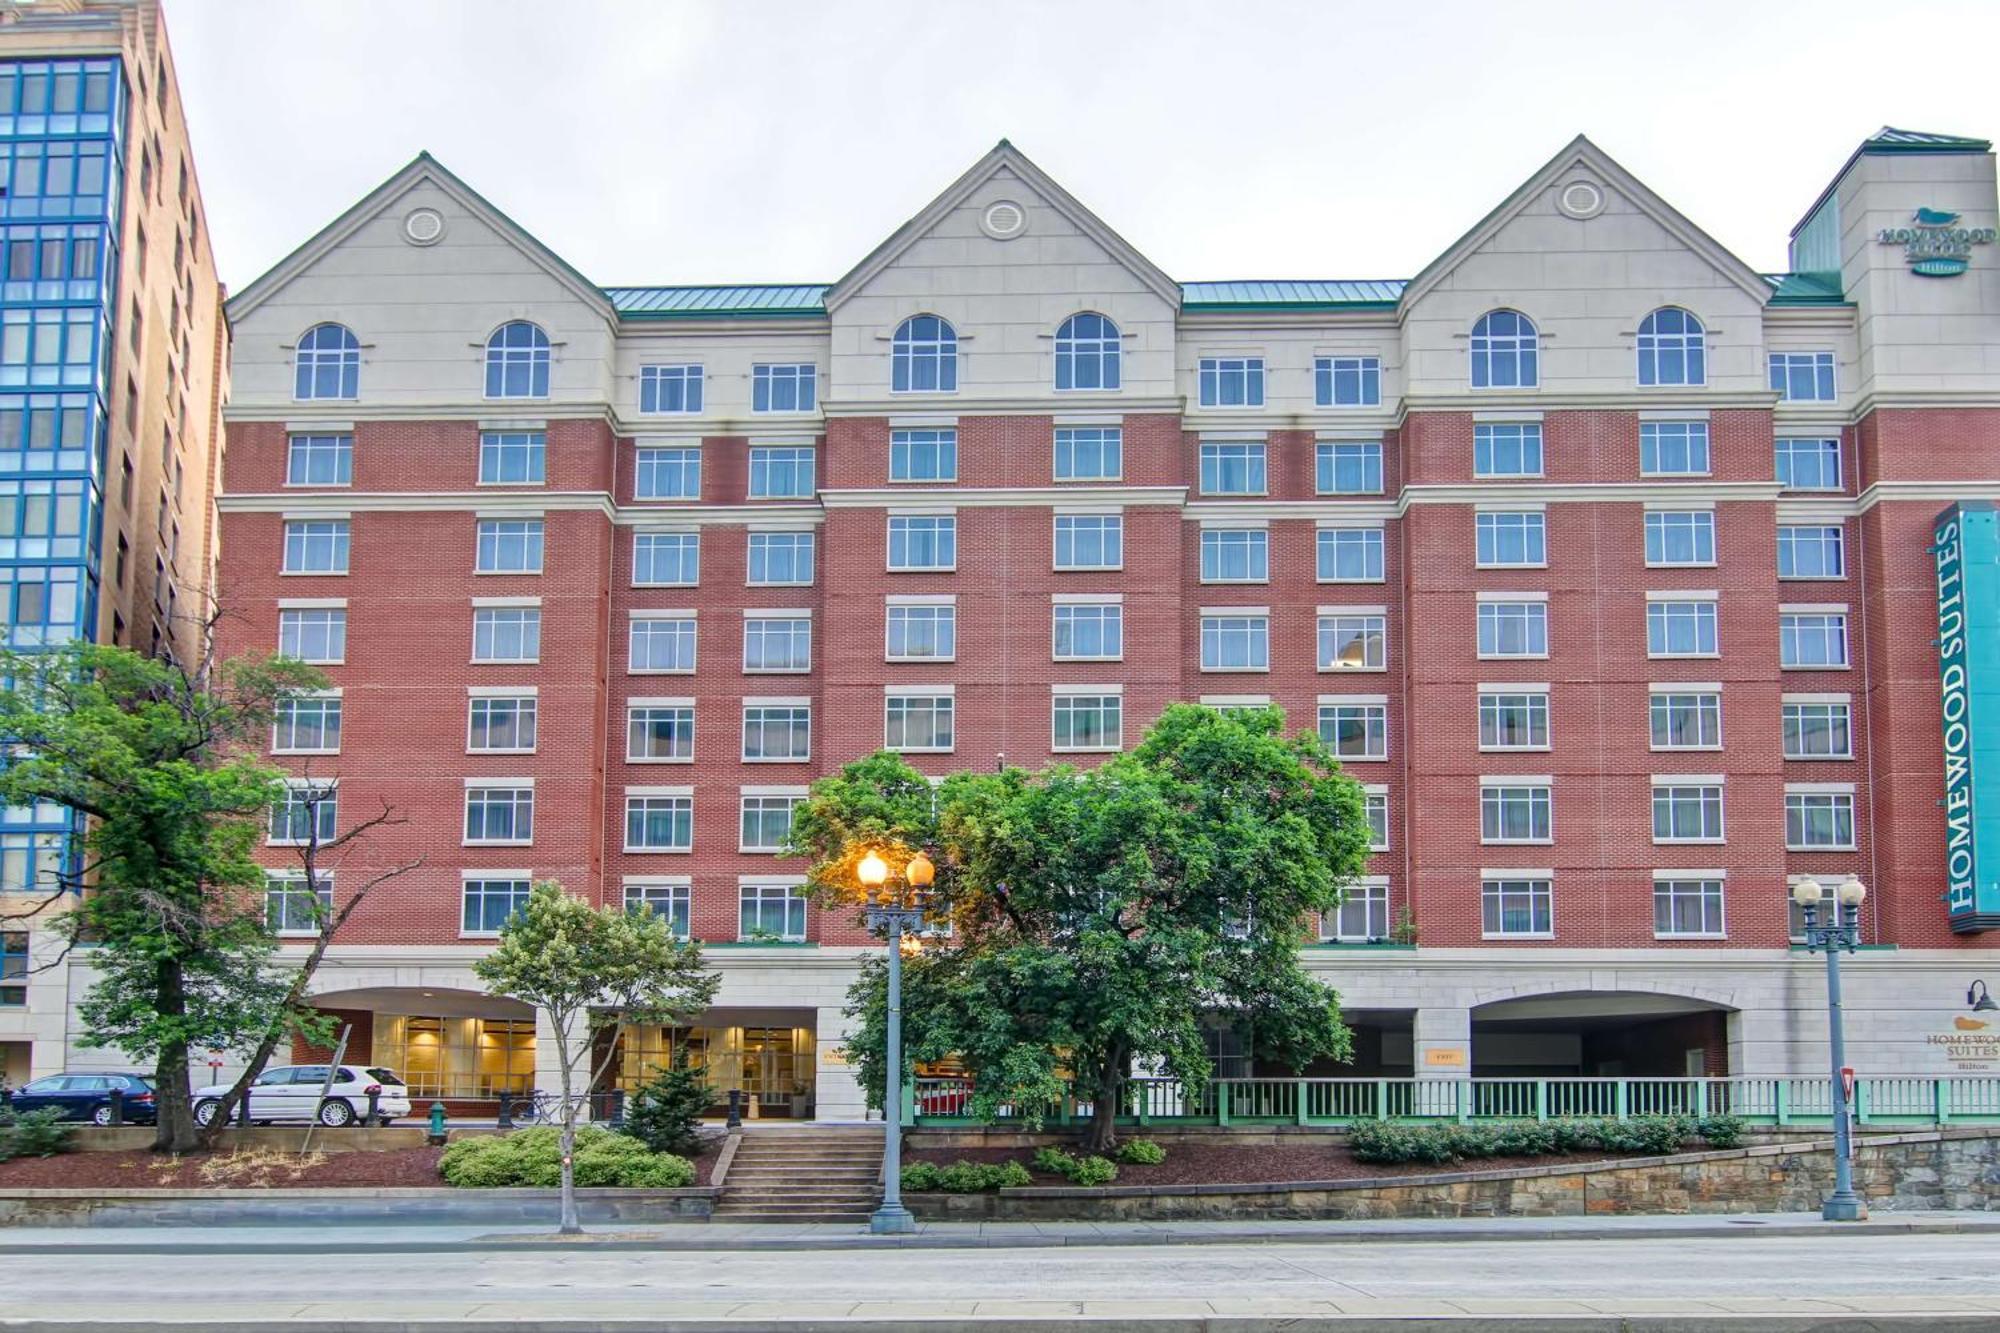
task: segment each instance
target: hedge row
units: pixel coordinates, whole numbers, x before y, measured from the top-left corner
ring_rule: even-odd
[[[1741,1141],[1744,1121],[1734,1116],[1658,1116],[1623,1119],[1558,1119],[1549,1121],[1434,1125],[1406,1125],[1384,1122],[1359,1122],[1350,1130],[1349,1149],[1356,1161],[1380,1164],[1421,1163],[1439,1164],[1492,1157],[1527,1157],[1584,1152],[1673,1154],[1693,1139],[1717,1149],[1736,1147]]]

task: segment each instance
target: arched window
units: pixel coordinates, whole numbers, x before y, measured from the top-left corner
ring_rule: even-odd
[[[1058,328],[1055,345],[1055,389],[1060,390],[1116,389],[1120,387],[1120,336],[1116,325],[1106,317],[1093,312],[1081,312],[1068,318]]]
[[[1637,338],[1638,382],[1641,386],[1664,385],[1705,385],[1705,331],[1699,319],[1684,309],[1669,306],[1654,310],[1640,324]]]
[[[896,329],[892,345],[892,392],[952,392],[957,388],[957,338],[953,325],[938,316],[925,314],[909,317]]]
[[[1539,341],[1536,326],[1528,317],[1516,311],[1503,309],[1489,312],[1476,322],[1471,332],[1471,383],[1474,388],[1537,387],[1539,382]]]
[[[546,334],[536,323],[515,321],[503,325],[492,334],[487,343],[485,396],[489,398],[523,398],[546,397],[549,391],[550,343]]]
[[[359,341],[349,329],[337,323],[322,323],[306,331],[297,344],[295,363],[295,398],[302,400],[317,399],[355,399],[358,395]]]

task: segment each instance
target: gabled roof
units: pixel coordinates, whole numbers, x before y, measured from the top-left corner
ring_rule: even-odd
[[[825,317],[827,284],[754,284],[742,285],[614,287],[603,289],[619,316],[626,319],[672,319],[750,317]]]
[[[1407,279],[1385,280],[1261,280],[1183,283],[1182,288],[1182,308],[1190,312],[1281,309],[1392,308],[1407,285]]]
[[[1405,305],[1419,299],[1567,173],[1582,167],[1602,180],[1761,304],[1771,296],[1771,288],[1764,278],[1666,202],[1584,136],[1580,134],[1499,205],[1409,282],[1401,298]]]
[[[443,191],[470,212],[480,215],[519,251],[608,318],[613,313],[603,291],[426,152],[422,153],[230,299],[226,308],[229,319],[241,319],[360,228],[389,209],[415,187],[428,183]]]
[[[1004,170],[1016,174],[1044,202],[1096,242],[1166,302],[1177,305],[1181,298],[1180,286],[1004,139],[830,288],[824,300],[830,311],[892,263],[980,187]]]
[[[1968,152],[1977,153],[1991,151],[1990,141],[1968,137],[1902,129],[1886,126],[1863,143],[1860,151],[1868,153],[1917,152]]]

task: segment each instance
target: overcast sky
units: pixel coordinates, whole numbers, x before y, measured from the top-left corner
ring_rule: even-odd
[[[1426,1],[934,0],[697,3],[693,0],[166,0],[211,230],[225,281],[239,289],[424,148],[586,274],[602,284],[833,280],[1005,136],[1176,279],[1411,276],[1580,131],[1757,269],[1784,268],[1786,234],[1857,143],[1883,124],[1988,137],[2000,132],[2000,3],[1726,0],[1650,4]]]

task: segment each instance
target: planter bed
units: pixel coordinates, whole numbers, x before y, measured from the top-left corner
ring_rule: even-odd
[[[1459,1165],[1418,1163],[1388,1165],[1356,1162],[1349,1153],[1343,1136],[1337,1140],[1325,1135],[1318,1144],[1233,1145],[1159,1138],[1168,1158],[1154,1167],[1121,1163],[1114,1188],[1312,1182],[1436,1175],[1448,1172],[1513,1170],[1619,1160],[1615,1154],[1592,1154],[1480,1159]],[[904,1161],[947,1165],[958,1160],[991,1163],[1019,1160],[1032,1171],[1032,1149],[1013,1147],[925,1148],[905,1150]],[[1064,1178],[1034,1171],[1036,1185],[1067,1186]],[[1061,1143],[1070,1152],[1082,1153],[1072,1140]]]

